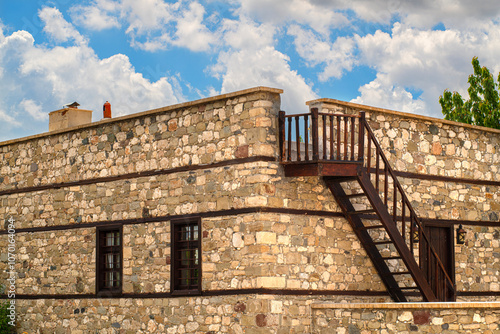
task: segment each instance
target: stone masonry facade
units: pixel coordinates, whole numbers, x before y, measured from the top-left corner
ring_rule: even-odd
[[[0,215],[3,223],[0,235],[0,283],[7,279],[7,219],[15,220],[16,260],[16,300],[19,329],[42,333],[271,333],[303,333],[317,331],[326,323],[333,325],[332,315],[312,307],[319,303],[388,303],[390,299],[376,271],[321,177],[286,177],[279,162],[278,123],[281,90],[263,87],[246,90],[0,143]],[[500,232],[498,198],[500,194],[500,132],[456,123],[351,104],[333,100],[323,99],[309,102],[309,106],[328,112],[356,113],[364,110],[394,169],[402,173],[400,179],[412,203],[422,218],[454,225],[462,222],[467,232],[466,244],[455,246],[456,280],[459,301],[498,301],[500,296]],[[172,290],[172,220],[200,219],[201,237],[201,289],[197,295],[175,295]],[[122,285],[118,296],[97,295],[97,229],[120,225],[122,236]],[[500,319],[497,311],[488,311],[495,317]]]

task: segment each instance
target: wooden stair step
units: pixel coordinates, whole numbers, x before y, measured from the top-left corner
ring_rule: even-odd
[[[360,197],[366,196],[367,195],[363,192],[361,193],[355,193],[347,195],[346,196],[347,198],[351,198]]]
[[[419,288],[415,286],[416,287],[400,287],[401,290],[419,290]]]
[[[364,226],[357,229],[361,229],[364,230],[371,229],[385,228],[384,225],[372,225],[370,226]]]
[[[373,238],[369,235],[368,230],[364,227],[365,223],[360,216],[355,214],[349,215],[345,212],[354,211],[356,210],[348,198],[341,184],[330,178],[327,181],[327,185],[346,217],[366,252],[380,276],[392,299],[396,302],[406,302],[407,300],[405,296],[398,286],[398,283],[392,274],[386,262],[381,258],[380,251],[373,243]],[[390,240],[389,243],[393,243]]]
[[[399,272],[392,272],[392,275],[405,275],[412,274],[408,271],[403,271]]]
[[[383,240],[385,241],[380,241],[372,242],[376,245],[392,244],[394,243],[390,240]]]
[[[349,215],[358,214],[370,213],[375,212],[375,209],[368,209],[364,210],[350,211],[349,211],[345,213]]]
[[[383,260],[391,260],[398,259],[402,259],[402,257],[400,256],[392,256],[388,257],[383,257]]]

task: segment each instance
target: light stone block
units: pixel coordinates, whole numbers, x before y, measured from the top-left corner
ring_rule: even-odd
[[[257,280],[257,287],[260,288],[285,288],[286,286],[286,281],[285,277],[258,277]]]
[[[276,235],[277,234],[272,232],[258,231],[260,232],[256,232],[256,240],[257,244],[276,244],[277,239]]]

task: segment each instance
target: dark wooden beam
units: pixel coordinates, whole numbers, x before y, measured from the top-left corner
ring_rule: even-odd
[[[362,296],[388,296],[387,291],[359,290],[318,290],[296,289],[279,289],[257,288],[251,289],[239,289],[217,290],[206,290],[196,294],[199,296],[214,296],[247,295],[251,294],[272,295],[305,296]],[[189,297],[189,295],[166,292],[160,292],[158,293],[124,293],[112,295],[103,293],[97,294],[16,294],[16,299],[32,300],[47,299],[65,300],[68,299],[92,299],[96,298],[103,299],[129,298],[132,299],[163,298],[170,298]],[[0,299],[8,299],[8,295],[0,295]]]
[[[285,173],[286,178],[287,177],[311,176],[318,176],[319,174],[319,168],[318,163],[293,163],[289,164],[283,164]]]
[[[192,165],[173,168],[130,173],[113,176],[93,178],[81,180],[47,184],[38,186],[18,188],[11,189],[0,191],[0,196],[21,193],[33,192],[51,189],[57,189],[67,187],[93,184],[97,183],[110,182],[119,180],[160,175],[164,175],[189,171],[208,169],[252,162],[277,162],[277,158],[266,156],[254,156],[252,157],[242,158],[229,160],[208,164]]]
[[[200,296],[217,296],[240,295],[258,294],[267,295],[310,296],[357,296],[362,297],[385,296],[389,296],[388,291],[358,290],[310,290],[288,289],[278,289],[257,288],[253,289],[239,289],[217,290],[206,290],[201,292]],[[136,299],[159,298],[178,298],[187,296],[173,295],[168,292],[161,292],[159,293],[123,293],[119,295],[107,295],[103,294],[99,295],[93,294],[38,294],[34,295],[22,294],[16,294],[16,299],[23,300],[29,300],[52,299],[60,300],[83,299],[93,299],[97,298],[108,299],[125,298]],[[500,296],[500,291],[457,291],[457,296],[474,297],[496,297]],[[408,292],[404,295],[413,296],[418,296],[421,294]],[[0,299],[8,299],[8,295],[0,295]]]
[[[495,221],[487,220],[489,221],[481,220],[476,220],[478,221],[473,220],[451,219],[422,218],[420,218],[423,224],[430,226],[453,226],[458,225],[481,226],[488,227],[486,226],[496,227],[500,227],[500,221]],[[375,215],[364,214],[359,216],[363,219],[377,219],[379,218]],[[402,217],[400,216],[396,216],[397,221],[401,221]],[[411,219],[407,216],[405,220],[408,221]]]
[[[244,214],[257,213],[274,213],[300,215],[305,215],[325,217],[343,217],[344,215],[340,212],[336,212],[317,210],[296,209],[288,208],[258,207],[250,207],[248,208],[232,209],[204,212],[200,212],[191,214],[175,215],[168,215],[151,217],[116,220],[99,221],[86,223],[45,226],[26,228],[20,228],[16,229],[16,233],[28,233],[41,232],[56,231],[106,226],[110,224],[119,224],[128,225],[141,224],[153,222],[167,221],[175,219],[191,219],[195,217],[205,218],[222,217]],[[7,234],[8,230],[2,229],[0,231],[0,235]]]
[[[361,165],[357,163],[321,163],[319,172],[321,176],[356,176],[358,169]]]
[[[286,177],[311,176],[336,176],[340,177],[349,176],[356,176],[358,169],[362,166],[362,162],[342,161],[316,161],[314,162],[296,162],[283,164]]]
[[[410,172],[399,171],[393,170],[394,174],[399,177],[406,178],[426,180],[433,181],[445,182],[465,184],[470,184],[490,186],[500,186],[500,181],[488,180],[482,180],[466,178],[455,177],[435,175],[425,174]],[[374,169],[370,169],[371,174],[376,172]]]

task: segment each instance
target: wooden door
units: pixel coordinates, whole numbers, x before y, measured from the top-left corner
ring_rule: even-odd
[[[441,226],[425,226],[425,233],[429,236],[431,245],[438,255],[447,273],[453,282],[455,284],[455,267],[454,244],[453,227],[449,226],[445,227]],[[441,295],[439,299],[443,301],[454,301],[455,297],[443,283],[444,277],[442,277],[436,273],[436,263],[433,257],[428,258],[427,254],[428,252],[426,247],[422,247],[421,251],[422,257],[421,267],[423,270],[433,288],[438,287]]]

